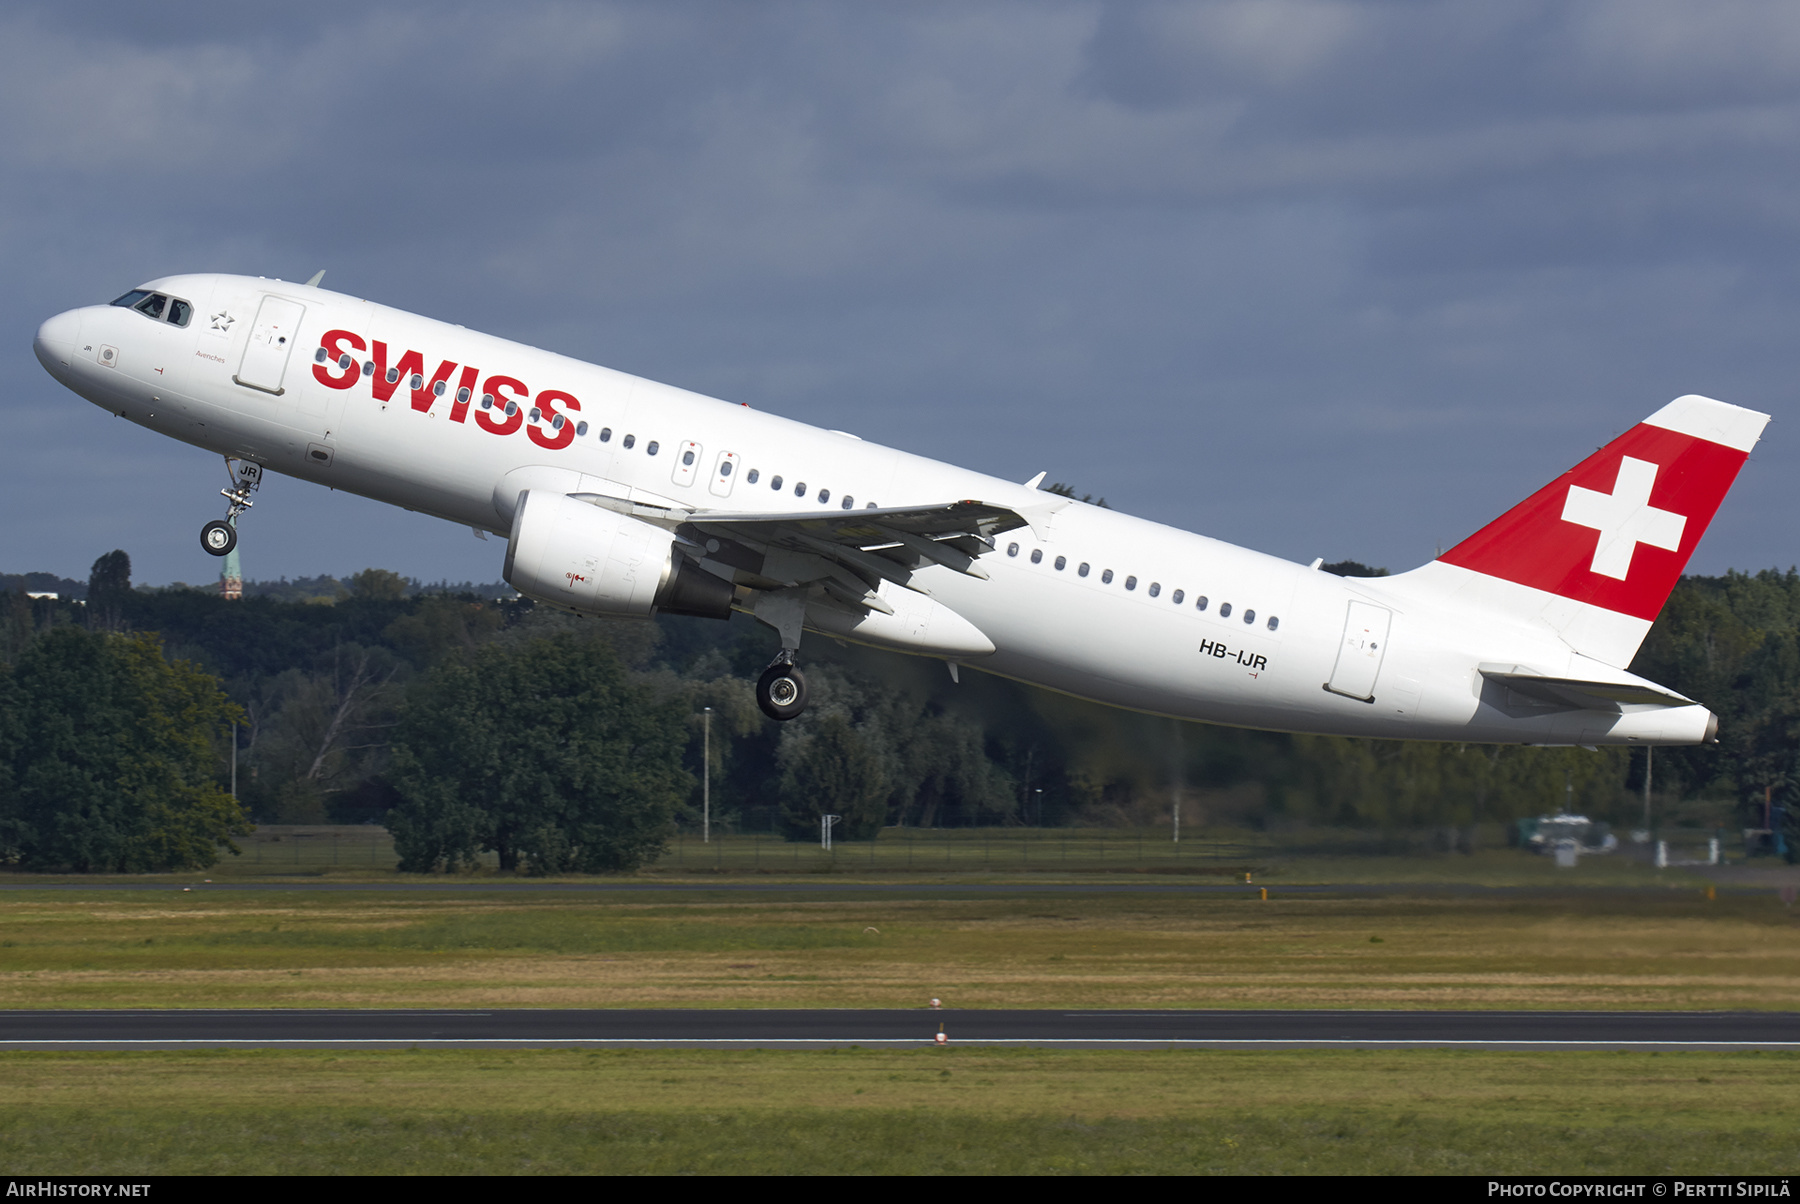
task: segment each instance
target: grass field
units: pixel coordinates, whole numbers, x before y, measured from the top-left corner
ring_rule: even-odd
[[[958,833],[937,865],[897,841],[826,856],[817,848],[728,843],[700,865],[687,847],[641,878],[677,891],[405,891],[370,831],[262,832],[243,858],[204,875],[131,881],[142,891],[62,878],[51,888],[0,891],[0,1007],[380,1006],[459,1007],[915,1007],[936,995],[952,1007],[1800,1008],[1800,914],[1770,890],[1705,892],[1703,881],[1624,860],[1592,859],[1572,872],[1508,851],[1434,857],[1306,856],[1196,845],[1180,864],[1128,860],[1118,833],[1069,837],[1067,871],[1021,863],[1054,846]],[[953,1045],[946,1049],[836,1051],[521,1051],[0,1053],[0,1163],[14,1174],[683,1172],[1309,1173],[1788,1173],[1796,1160],[1791,1120],[1800,1056],[1682,1053],[1071,1051],[995,1050]],[[1107,893],[1088,888],[1105,882],[1237,884],[1234,891]],[[833,893],[794,889],[823,875],[884,889]],[[1022,895],[956,890],[1010,879],[1045,887]],[[1389,884],[1334,893],[1288,889],[1320,882]],[[203,877],[260,889],[170,890]],[[734,880],[775,889],[733,893],[710,888]],[[772,846],[801,867],[758,864]],[[325,879],[357,890],[285,889]],[[1240,882],[1246,865],[1270,898]]]
[[[11,1174],[812,1172],[1545,1174],[1792,1173],[1796,1157],[1791,1122],[1800,1058],[1783,1054],[1410,1052],[1406,1053],[1058,1052],[950,1048],[897,1052],[846,1049],[838,1053],[653,1051],[0,1054],[0,1162]]]
[[[1075,887],[1020,895],[921,896],[904,888],[870,894],[680,892],[676,894],[232,891],[7,891],[0,898],[0,1007],[378,1006],[499,1007],[915,1007],[934,995],[954,1007],[1144,1007],[1800,1009],[1800,921],[1774,894],[1568,890],[1509,894],[1283,893],[1277,885],[1266,902],[1250,892],[1098,894]]]

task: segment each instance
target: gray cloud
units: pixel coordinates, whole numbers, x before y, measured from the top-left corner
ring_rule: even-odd
[[[318,5],[274,17],[243,6],[11,5],[0,26],[0,243],[13,270],[5,297],[8,449],[0,502],[37,520],[11,528],[9,567],[81,572],[100,551],[124,545],[151,581],[213,573],[192,534],[216,501],[213,462],[79,404],[41,374],[27,348],[38,319],[168,271],[221,270],[299,277],[325,266],[335,287],[1019,479],[1044,467],[1135,512],[1298,558],[1349,555],[1404,567],[1431,556],[1669,397],[1693,390],[1785,414],[1793,373],[1800,16],[1789,4],[1247,3],[843,5],[719,4]],[[270,488],[246,527],[246,563],[256,576],[390,565],[417,576],[493,577],[497,547],[368,503],[285,482]],[[1787,514],[1800,489],[1778,424],[1696,561],[1706,571],[1800,560]]]

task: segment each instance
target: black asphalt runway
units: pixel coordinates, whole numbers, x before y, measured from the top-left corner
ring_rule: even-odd
[[[940,1028],[954,1044],[1048,1048],[1395,1049],[1407,1048],[1716,1050],[1800,1049],[1800,1013],[1644,1012],[980,1010],[178,1010],[0,1011],[0,1051],[25,1049],[653,1047],[738,1048],[914,1047],[934,1043]]]

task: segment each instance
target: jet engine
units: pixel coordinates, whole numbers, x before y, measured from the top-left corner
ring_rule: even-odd
[[[525,596],[581,614],[644,618],[658,612],[724,619],[730,616],[734,585],[702,569],[679,550],[673,535],[657,526],[554,492],[531,490],[519,495],[503,571],[506,581]]]

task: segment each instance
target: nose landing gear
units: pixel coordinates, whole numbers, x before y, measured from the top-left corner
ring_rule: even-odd
[[[807,702],[807,688],[805,676],[793,662],[791,650],[783,650],[761,675],[756,688],[756,698],[760,709],[771,718],[778,721],[791,720],[804,712]]]
[[[231,487],[220,491],[229,503],[227,517],[222,520],[211,520],[203,526],[200,536],[202,548],[213,556],[226,556],[237,546],[236,522],[239,516],[253,505],[249,495],[259,488],[263,467],[251,461],[234,461],[227,456],[226,463],[231,476]]]
[[[227,555],[236,547],[237,539],[235,528],[230,522],[223,520],[211,520],[203,526],[200,537],[202,546],[208,553],[218,557]]]

